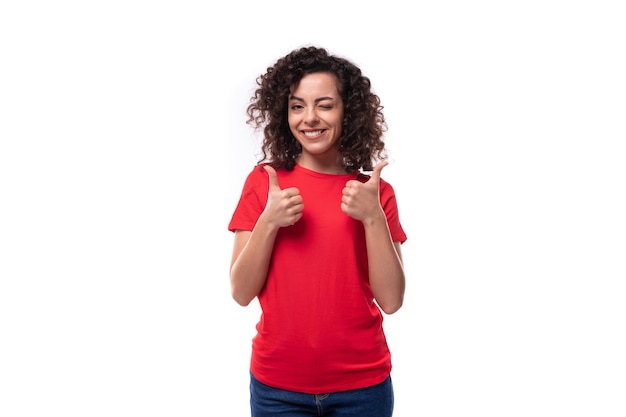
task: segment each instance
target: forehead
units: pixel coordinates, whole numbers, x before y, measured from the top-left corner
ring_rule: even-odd
[[[334,74],[323,72],[318,73],[306,74],[291,90],[292,94],[299,96],[316,95],[335,96],[339,96],[336,76]]]

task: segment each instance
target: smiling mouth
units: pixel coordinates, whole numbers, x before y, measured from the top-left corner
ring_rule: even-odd
[[[323,132],[323,130],[317,130],[313,131],[303,131],[304,136],[310,137],[314,137],[322,134]]]

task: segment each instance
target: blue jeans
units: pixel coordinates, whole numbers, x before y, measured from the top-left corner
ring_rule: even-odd
[[[306,394],[278,389],[270,387],[260,382],[251,373],[250,392],[251,417],[306,417],[315,416],[338,417],[347,416],[370,417],[391,417],[393,412],[394,396],[391,376],[381,383],[374,386],[353,390],[323,394]]]

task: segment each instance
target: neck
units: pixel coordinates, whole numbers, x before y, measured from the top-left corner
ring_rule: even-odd
[[[345,174],[346,172],[342,164],[341,164],[334,158],[331,160],[327,160],[320,158],[313,158],[300,155],[295,161],[302,167],[316,172],[328,174]]]

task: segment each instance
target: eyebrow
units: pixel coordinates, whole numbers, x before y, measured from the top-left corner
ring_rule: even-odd
[[[325,96],[323,97],[321,97],[314,100],[317,103],[321,101],[328,100],[334,100],[334,98],[333,97]],[[304,101],[304,99],[293,95],[291,97],[290,95],[290,100],[303,101]]]

